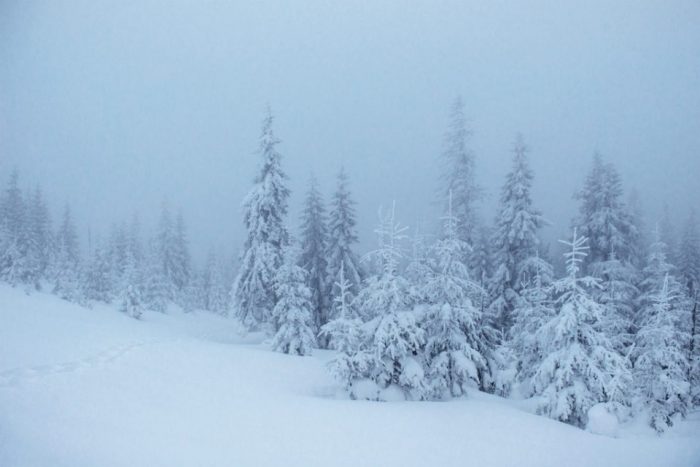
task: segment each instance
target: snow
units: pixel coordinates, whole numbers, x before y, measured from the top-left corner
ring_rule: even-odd
[[[588,412],[588,421],[586,429],[592,433],[613,437],[618,436],[619,426],[617,417],[607,409],[606,405],[601,403],[602,404],[597,404],[590,408]]]
[[[316,350],[313,357],[298,357],[272,352],[259,336],[244,338],[235,322],[210,313],[146,313],[137,321],[105,305],[86,309],[45,294],[25,295],[22,290],[0,285],[0,465],[4,467],[35,466],[307,466],[528,466],[691,466],[700,464],[700,414],[695,412],[660,437],[647,427],[620,427],[617,438],[597,435],[527,412],[526,404],[471,391],[468,398],[441,402],[375,402],[350,400],[339,394],[325,367],[333,353]]]

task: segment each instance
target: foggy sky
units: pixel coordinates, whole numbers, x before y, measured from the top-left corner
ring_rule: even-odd
[[[577,206],[572,199],[597,149],[621,171],[626,191],[635,186],[653,222],[665,199],[678,219],[700,198],[700,5],[699,1],[538,2],[240,1],[223,2],[163,1],[0,1],[0,176],[4,185],[11,167],[18,167],[23,184],[40,182],[49,196],[54,215],[69,201],[79,221],[83,241],[88,228],[103,235],[110,224],[139,212],[146,227],[152,226],[162,201],[182,208],[198,258],[211,244],[231,254],[239,251],[244,240],[240,204],[259,166],[255,152],[265,105],[269,102],[276,116],[275,129],[292,190],[290,226],[297,227],[299,208],[310,172],[315,173],[326,196],[331,193],[340,164],[347,168],[358,205],[360,234],[364,250],[372,244],[378,206],[396,200],[398,217],[404,224],[429,223],[440,215],[433,204],[438,182],[438,160],[450,102],[461,93],[471,127],[478,179],[490,196],[484,203],[486,220],[491,221],[517,131],[526,137],[535,174],[534,202],[554,224],[546,235],[564,235]]]

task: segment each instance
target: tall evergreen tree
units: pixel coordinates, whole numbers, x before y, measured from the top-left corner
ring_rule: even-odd
[[[452,197],[452,207],[454,215],[458,220],[457,231],[460,239],[470,245],[474,245],[476,234],[475,230],[478,223],[477,219],[476,204],[482,197],[482,191],[475,181],[475,167],[474,156],[467,144],[470,133],[467,128],[462,97],[457,96],[450,109],[448,129],[444,137],[444,147],[442,156],[444,164],[441,189],[439,194],[441,205],[447,210],[448,198]]]
[[[212,250],[208,255],[203,273],[202,282],[203,305],[206,310],[223,315],[228,315],[229,299],[228,288],[226,285],[226,272],[223,263]]]
[[[57,235],[57,255],[53,273],[54,287],[53,291],[63,299],[80,303],[83,299],[80,281],[81,275],[81,269],[78,237],[70,208],[67,204],[65,208],[61,225]]]
[[[688,297],[690,301],[690,333],[692,337],[689,343],[688,352],[691,363],[691,383],[693,387],[693,396],[695,403],[700,404],[700,236],[695,211],[692,210],[685,224],[681,238],[678,253],[678,268],[679,278],[685,288]]]
[[[285,353],[302,356],[309,355],[316,343],[315,334],[312,328],[312,305],[311,301],[312,293],[307,285],[306,270],[298,265],[299,260],[296,248],[290,246],[285,254],[284,262],[278,271],[275,283],[278,299],[274,309],[273,314],[277,331],[272,342],[272,349]]]
[[[673,416],[677,414],[686,415],[690,405],[690,385],[688,381],[688,362],[683,343],[688,341],[688,336],[678,327],[683,318],[683,310],[672,305],[674,298],[669,289],[669,278],[668,273],[664,278],[659,291],[652,298],[651,303],[642,309],[641,328],[636,337],[634,378],[637,394],[641,407],[649,411],[649,423],[655,430],[662,432],[673,425]]]
[[[312,177],[309,184],[302,216],[302,227],[300,265],[306,270],[307,284],[311,292],[311,299],[313,323],[315,331],[319,332],[322,326],[329,321],[329,304],[327,298],[328,284],[326,283],[327,265],[326,257],[328,237],[326,225],[327,221],[323,201],[317,187],[316,179]],[[321,339],[320,346],[326,347],[325,339]]]
[[[29,250],[29,243],[27,227],[27,205],[18,183],[19,177],[18,173],[15,169],[11,175],[0,204],[0,277],[13,286],[31,281],[32,271],[32,265],[28,256]]]
[[[536,393],[542,396],[538,411],[552,418],[582,427],[587,423],[588,411],[594,404],[605,403],[614,407],[626,403],[627,386],[631,377],[626,360],[612,349],[612,345],[599,329],[599,324],[604,308],[592,299],[589,291],[598,284],[598,280],[590,276],[579,277],[580,268],[586,255],[586,237],[578,237],[575,228],[572,242],[562,242],[572,249],[566,253],[568,276],[555,282],[554,287],[558,294],[555,304],[557,313],[538,330],[538,339],[542,346],[544,357],[534,373],[533,386]]]
[[[589,253],[585,261],[584,266],[609,260],[613,252],[617,259],[626,263],[630,262],[633,253],[631,249],[634,244],[634,239],[637,234],[630,214],[622,199],[623,192],[620,176],[612,164],[604,162],[600,154],[595,154],[593,161],[593,165],[587,176],[582,190],[575,194],[575,198],[580,201],[579,214],[573,223],[580,235],[589,239]]]
[[[233,285],[232,294],[234,312],[241,322],[250,329],[257,329],[272,320],[272,311],[278,299],[275,282],[276,273],[283,263],[282,250],[289,242],[289,235],[284,224],[284,219],[287,213],[290,192],[286,185],[287,177],[281,167],[281,156],[276,147],[279,142],[272,130],[273,117],[268,107],[263,123],[258,152],[262,159],[262,167],[253,187],[243,202],[244,216],[244,223],[248,233],[241,259],[241,266]]]
[[[479,287],[469,276],[468,266],[463,261],[470,246],[457,236],[457,220],[452,214],[450,205],[444,221],[442,238],[433,245],[430,257],[431,272],[424,285],[424,296],[428,304],[426,324],[427,339],[425,349],[425,357],[427,361],[427,377],[430,396],[438,398],[464,395],[468,388],[482,388],[490,376],[486,357],[487,345],[480,325],[482,321],[480,310],[472,304],[471,297]]]
[[[520,305],[522,289],[535,273],[528,267],[536,256],[539,242],[538,231],[545,223],[541,214],[533,205],[531,194],[533,175],[527,160],[527,150],[522,135],[517,136],[514,148],[513,166],[502,189],[499,214],[496,220],[496,229],[493,237],[494,263],[498,265],[489,285],[491,300],[491,312],[504,335],[508,336],[514,321],[513,311]]]
[[[342,168],[337,176],[337,188],[332,197],[329,212],[328,230],[327,263],[326,284],[328,288],[327,297],[333,308],[328,318],[336,318],[338,310],[336,304],[340,292],[336,284],[340,281],[340,268],[343,267],[345,279],[350,283],[349,293],[356,297],[359,292],[363,278],[363,271],[358,257],[352,249],[357,242],[355,204],[351,197],[347,175]]]

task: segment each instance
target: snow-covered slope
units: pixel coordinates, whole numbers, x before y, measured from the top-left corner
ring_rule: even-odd
[[[660,438],[646,430],[624,431],[619,438],[600,437],[517,409],[514,403],[483,394],[472,394],[469,399],[449,402],[377,403],[346,400],[339,395],[323,364],[331,355],[319,351],[315,357],[294,357],[270,352],[266,345],[241,337],[234,322],[204,313],[148,313],[138,322],[106,306],[84,309],[44,294],[25,295],[21,290],[0,286],[0,466],[347,466],[685,466],[700,465],[700,417],[696,413]]]

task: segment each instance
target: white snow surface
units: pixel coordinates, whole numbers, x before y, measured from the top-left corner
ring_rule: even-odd
[[[316,351],[312,357],[296,357],[272,352],[259,336],[242,337],[235,321],[207,313],[147,312],[139,322],[106,305],[85,309],[45,294],[26,295],[22,290],[1,285],[0,290],[0,466],[283,466],[287,467],[340,466],[521,466],[700,466],[700,415],[696,412],[661,437],[639,424],[621,427],[616,438],[597,435],[527,412],[528,401],[517,402],[471,391],[469,398],[444,402],[372,402],[347,400],[324,368],[332,353]]]

